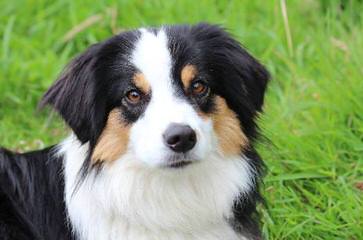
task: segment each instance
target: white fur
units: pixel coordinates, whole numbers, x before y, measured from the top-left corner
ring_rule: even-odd
[[[114,162],[106,164],[98,174],[90,173],[75,192],[79,172],[88,152],[88,144],[81,145],[74,135],[64,141],[59,152],[65,158],[65,185],[66,205],[72,226],[82,240],[235,240],[244,238],[233,231],[226,219],[231,218],[233,201],[241,194],[248,191],[252,183],[251,170],[246,159],[237,156],[225,158],[219,149],[218,142],[213,129],[211,120],[202,119],[187,102],[175,96],[171,76],[171,57],[167,47],[167,36],[162,30],[156,35],[143,30],[132,57],[132,63],[144,74],[152,89],[152,98],[143,115],[131,128],[127,152]],[[194,163],[179,169],[170,169],[163,167],[171,153],[163,144],[162,135],[170,123],[182,123],[190,126],[197,132],[197,143],[190,155]]]
[[[118,240],[203,240],[215,240],[225,239],[230,240],[245,239],[241,236],[238,236],[227,223],[226,219],[231,216],[232,201],[241,193],[248,191],[251,183],[250,172],[246,159],[223,159],[217,152],[206,161],[191,165],[183,169],[169,170],[160,168],[148,167],[135,160],[135,156],[127,154],[117,161],[110,165],[106,165],[104,170],[95,176],[91,174],[87,177],[78,190],[74,192],[78,174],[88,148],[87,144],[81,146],[78,140],[72,136],[63,143],[60,153],[65,156],[66,203],[71,223],[82,240],[97,240],[101,239]]]

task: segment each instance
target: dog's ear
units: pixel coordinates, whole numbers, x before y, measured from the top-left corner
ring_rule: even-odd
[[[50,104],[62,117],[72,129],[82,143],[88,142],[91,138],[91,134],[95,134],[97,123],[103,119],[102,108],[96,108],[100,103],[97,102],[95,98],[95,87],[96,83],[95,74],[95,64],[97,60],[97,54],[101,45],[97,44],[92,46],[84,53],[75,58],[68,66],[57,80],[48,90],[45,94],[40,104],[40,108]],[[96,113],[96,109],[100,110]]]
[[[231,38],[228,47],[229,55],[225,57],[229,60],[227,62],[232,69],[235,74],[235,81],[232,86],[233,88],[238,89],[242,88],[243,94],[247,96],[247,98],[252,106],[254,111],[258,112],[262,111],[262,107],[264,102],[264,98],[267,86],[270,76],[268,72],[264,66],[256,59],[245,50],[238,42]]]

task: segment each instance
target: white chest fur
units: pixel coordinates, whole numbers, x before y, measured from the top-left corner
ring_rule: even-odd
[[[78,180],[78,174],[87,152],[87,144],[81,146],[74,137],[70,137],[62,145],[59,153],[65,156],[65,199],[70,220],[73,227],[82,240],[200,240],[235,240],[244,238],[236,234],[226,221],[232,214],[233,200],[239,195],[249,190],[251,182],[251,171],[247,163],[248,159],[237,157],[230,159],[222,159],[218,153],[213,154],[208,160],[188,166],[184,169],[167,170],[151,168],[136,162],[131,154],[126,154],[120,159],[106,166],[96,175],[90,173],[75,192],[74,188]]]

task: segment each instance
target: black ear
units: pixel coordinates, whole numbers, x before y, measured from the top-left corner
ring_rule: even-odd
[[[235,72],[239,77],[240,82],[244,88],[244,92],[253,105],[254,110],[258,112],[262,111],[266,89],[270,76],[268,72],[264,66],[256,59],[251,55],[236,41],[232,39],[229,48],[230,54],[228,58],[231,65]]]
[[[39,106],[42,107],[49,104],[58,112],[72,129],[82,143],[89,141],[92,137],[91,134],[96,134],[97,123],[103,120],[103,112],[97,112],[96,109],[102,110],[103,108],[96,106],[101,103],[96,102],[95,91],[96,80],[95,77],[95,64],[97,60],[97,56],[100,46],[96,44],[92,46],[84,53],[74,59],[68,66],[58,79],[49,89],[45,94]]]

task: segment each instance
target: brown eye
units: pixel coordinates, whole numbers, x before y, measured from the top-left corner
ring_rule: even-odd
[[[192,93],[195,95],[200,95],[204,93],[208,90],[208,88],[205,83],[201,82],[202,81],[198,81],[194,83],[193,83],[191,87],[192,89]]]
[[[129,90],[131,91],[127,92],[126,96],[128,101],[133,104],[134,104],[138,103],[141,99],[141,93],[139,91],[135,90]]]

